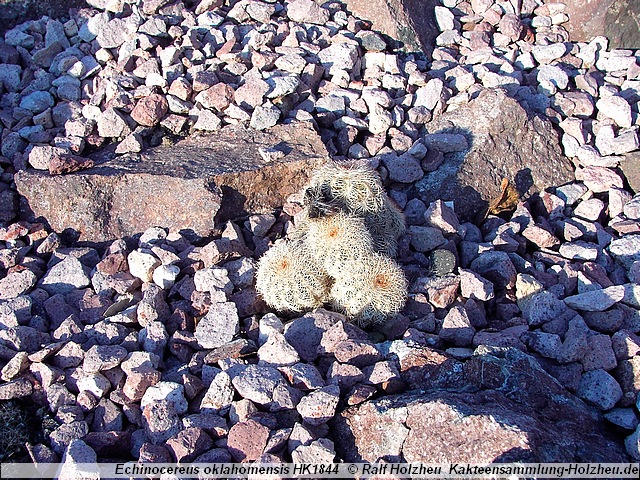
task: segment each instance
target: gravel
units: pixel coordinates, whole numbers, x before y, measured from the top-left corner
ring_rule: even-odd
[[[473,347],[492,342],[524,350],[560,381],[559,365],[572,372],[565,388],[602,412],[610,423],[625,431],[616,438],[638,460],[638,401],[640,325],[635,284],[640,280],[640,202],[630,187],[638,180],[619,166],[638,149],[638,52],[608,52],[606,38],[571,43],[562,38],[564,17],[539,14],[515,15],[509,2],[503,15],[488,2],[462,2],[469,17],[462,23],[458,1],[435,7],[439,36],[432,58],[390,51],[383,38],[337,4],[321,6],[310,0],[281,3],[239,2],[231,9],[203,0],[191,12],[181,3],[165,2],[104,6],[72,12],[68,23],[43,18],[9,29],[3,38],[12,59],[0,65],[2,152],[0,159],[0,195],[13,198],[13,173],[28,167],[58,175],[93,165],[82,156],[109,142],[117,154],[134,154],[158,142],[159,135],[211,132],[237,122],[260,131],[298,118],[314,122],[334,159],[359,159],[377,168],[391,197],[404,207],[408,229],[400,241],[398,260],[412,280],[410,302],[396,318],[369,333],[347,323],[342,315],[321,309],[302,315],[282,315],[251,303],[256,258],[292,225],[287,212],[252,214],[228,226],[247,246],[210,262],[204,240],[158,227],[143,231],[136,249],[126,242],[72,249],[44,224],[19,219],[17,206],[0,210],[0,399],[35,397],[59,416],[47,444],[68,466],[95,457],[95,448],[82,440],[89,432],[132,431],[131,458],[147,455],[178,461],[253,461],[266,454],[302,462],[333,461],[336,455],[328,422],[342,408],[405,387],[404,356],[389,353],[392,340],[398,353],[417,347],[474,359]],[[473,139],[462,131],[426,131],[425,122],[467,103],[484,87],[501,86],[535,113],[548,115],[557,126],[564,152],[576,164],[576,180],[520,202],[515,213],[489,214],[474,225],[462,223],[450,206],[440,200],[425,204],[413,187],[417,181],[473,147]],[[443,276],[434,276],[433,253],[448,251],[456,264]],[[276,162],[282,152],[263,150],[264,162]]]

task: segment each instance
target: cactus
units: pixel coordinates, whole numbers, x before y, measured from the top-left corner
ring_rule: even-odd
[[[318,190],[324,197],[334,201],[341,206],[343,210],[362,215],[379,212],[383,207],[383,203],[386,196],[378,175],[373,170],[364,167],[342,168],[331,165],[327,165],[318,170],[311,179],[308,191]]]
[[[306,249],[298,242],[282,241],[266,252],[259,262],[256,277],[256,288],[268,304],[278,310],[294,312],[300,312],[322,306],[328,299],[330,280],[327,275],[307,253]]]
[[[312,309],[331,302],[335,308],[361,325],[384,322],[387,316],[399,312],[406,301],[407,283],[403,271],[391,257],[396,254],[398,237],[405,229],[404,215],[387,196],[375,171],[364,167],[345,168],[330,164],[316,172],[304,190],[303,211],[295,216],[295,229],[291,231],[287,240],[277,244],[262,257],[258,265],[256,287],[266,302],[275,309],[296,312]]]
[[[345,266],[345,274],[337,278],[331,289],[331,296],[333,300],[334,307],[363,326],[373,323],[382,323],[387,316],[399,312],[404,305],[407,295],[407,281],[401,268],[393,259],[380,254],[374,253],[370,256],[350,263]]]
[[[309,219],[305,239],[305,247],[326,272],[333,277],[341,275],[346,264],[368,256],[373,252],[373,242],[362,218],[340,213],[331,216]]]
[[[377,214],[373,214],[365,216],[365,223],[371,234],[374,244],[374,249],[378,252],[392,257],[396,255],[398,237],[404,232],[406,228],[404,216],[398,207],[389,199],[385,199],[384,205]]]

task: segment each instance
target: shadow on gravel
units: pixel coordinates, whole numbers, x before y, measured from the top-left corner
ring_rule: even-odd
[[[57,19],[69,19],[69,9],[74,8],[83,8],[88,6],[84,0],[0,0],[0,35],[4,35],[5,32],[13,27],[26,21],[38,19],[45,15]]]

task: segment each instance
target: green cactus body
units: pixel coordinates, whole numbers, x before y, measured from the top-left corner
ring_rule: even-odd
[[[407,295],[407,282],[401,267],[390,258],[384,255],[373,253],[371,256],[351,263],[345,266],[343,275],[336,278],[331,290],[331,295],[334,306],[361,325],[365,326],[372,323],[383,323],[387,316],[399,312],[405,304]]]
[[[307,250],[298,242],[290,242],[284,241],[275,245],[260,259],[256,275],[256,289],[262,296],[267,304],[279,311],[301,312],[319,307],[328,301],[331,279],[312,257],[307,254]]]
[[[363,219],[342,213],[338,213],[332,216],[310,219],[308,225],[305,241],[305,246],[318,263],[334,278],[341,275],[346,265],[367,257],[373,253],[373,243],[370,234],[365,225]]]

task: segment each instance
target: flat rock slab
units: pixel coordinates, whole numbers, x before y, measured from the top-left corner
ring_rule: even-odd
[[[327,161],[328,154],[319,136],[308,122],[276,126],[267,131],[260,132],[237,125],[229,126],[214,135],[189,137],[173,145],[155,147],[142,153],[103,160],[97,159],[96,167],[66,175],[52,176],[45,172],[32,170],[21,171],[14,175],[18,191],[25,197],[35,216],[44,217],[55,231],[75,230],[78,241],[101,242],[134,235],[153,226],[167,227],[171,229],[191,231],[200,236],[210,235],[216,221],[223,221],[247,213],[266,213],[283,204],[289,195],[300,190],[313,170]],[[259,148],[274,148],[286,154],[277,160],[264,159]]]
[[[550,121],[530,114],[515,100],[502,91],[488,89],[481,92],[478,97],[459,109],[441,115],[426,125],[429,133],[459,133],[466,136],[469,149],[461,152],[445,154],[445,161],[437,170],[428,174],[416,184],[421,194],[421,199],[427,204],[436,200],[453,200],[456,213],[464,220],[472,220],[492,200],[500,196],[502,179],[507,178],[513,183],[521,194],[539,192],[550,186],[559,186],[574,180],[573,169],[570,162],[563,154],[555,131]]]
[[[534,358],[513,348],[491,350],[479,347],[465,364],[463,374],[455,384],[455,392],[439,381],[437,375],[422,374],[426,380],[419,390],[399,395],[386,396],[347,408],[334,417],[332,425],[338,453],[345,462],[396,462],[453,463],[457,462],[486,463],[498,460],[502,462],[592,462],[613,459],[624,462],[627,457],[619,445],[601,433],[605,430],[603,418],[597,411],[566,391],[559,383],[542,369]],[[446,360],[441,363],[442,368],[451,369]]]

